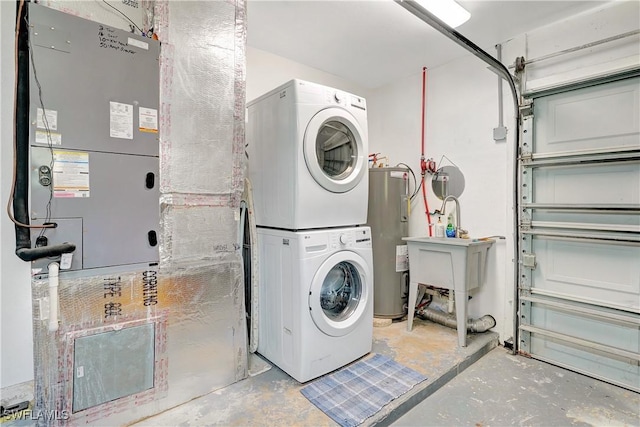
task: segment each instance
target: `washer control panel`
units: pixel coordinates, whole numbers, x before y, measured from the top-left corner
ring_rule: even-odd
[[[357,247],[371,247],[371,231],[369,227],[362,227],[360,228],[352,228],[344,230],[337,230],[330,235],[329,242],[330,249],[337,249]]]

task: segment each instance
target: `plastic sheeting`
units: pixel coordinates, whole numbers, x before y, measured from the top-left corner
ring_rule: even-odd
[[[61,275],[59,282],[59,330],[51,333],[48,327],[50,297],[47,276],[34,276],[32,281],[35,355],[35,405],[38,424],[123,425],[157,413],[247,377],[247,335],[244,308],[243,268],[237,238],[240,200],[243,188],[243,180],[246,18],[244,0],[208,2],[142,2],[143,9],[154,5],[153,21],[154,29],[162,43],[160,66],[161,221],[160,262],[159,266],[101,269]],[[55,1],[53,6],[69,12],[74,8]],[[148,388],[149,375],[153,375],[153,387]],[[150,11],[144,10],[146,28]]]

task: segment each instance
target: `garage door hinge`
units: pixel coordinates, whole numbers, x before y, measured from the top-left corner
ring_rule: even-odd
[[[533,100],[523,100],[519,107],[521,117],[532,116],[533,114]]]
[[[522,258],[522,266],[527,268],[534,269],[536,268],[536,258],[535,254],[531,253],[523,253]]]
[[[520,161],[526,162],[530,162],[532,159],[532,153],[530,152],[521,152],[520,156],[519,157]]]

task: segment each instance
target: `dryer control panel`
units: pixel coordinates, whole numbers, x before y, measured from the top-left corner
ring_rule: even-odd
[[[345,92],[333,89],[326,88],[325,93],[325,97],[327,102],[331,104],[336,104],[340,105],[344,107],[353,107],[361,109],[366,111],[366,102],[364,98]]]

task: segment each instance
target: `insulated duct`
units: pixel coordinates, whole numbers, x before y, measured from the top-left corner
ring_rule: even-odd
[[[422,319],[427,320],[446,326],[450,328],[457,329],[457,322],[454,315],[442,312],[432,308],[427,307],[416,311],[416,315]],[[474,333],[480,333],[485,332],[496,326],[496,320],[490,315],[485,315],[477,319],[467,319],[467,331]]]
[[[514,106],[514,154],[512,171],[513,181],[512,192],[514,196],[513,207],[513,226],[515,236],[519,226],[517,213],[518,205],[518,184],[519,178],[517,166],[517,161],[519,153],[520,122],[519,105],[519,97],[514,79],[505,66],[498,60],[461,34],[450,27],[415,1],[393,0],[399,5],[427,24],[471,53],[489,65],[493,71],[506,80],[511,90]],[[518,270],[514,266],[513,279],[514,294],[513,307],[514,311],[513,316],[513,354],[517,352],[518,334],[518,281]],[[514,237],[514,261],[519,258],[519,240]]]

